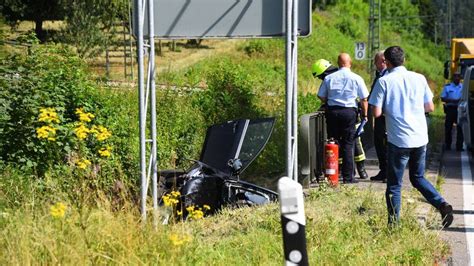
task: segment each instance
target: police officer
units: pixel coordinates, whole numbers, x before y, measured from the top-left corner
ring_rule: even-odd
[[[462,84],[460,83],[461,75],[456,72],[453,76],[453,82],[445,85],[442,91],[441,95],[441,99],[444,103],[444,111],[446,115],[445,120],[445,150],[451,150],[452,134],[452,128],[454,123],[458,124],[457,125],[456,132],[457,132],[456,141],[456,151],[463,151],[463,135],[461,126],[457,122],[457,110],[458,104],[462,96]]]
[[[357,97],[361,101],[362,119],[367,119],[367,98],[369,94],[363,79],[358,75],[350,71],[352,62],[350,56],[346,53],[341,53],[338,57],[339,70],[325,77],[319,89],[318,96],[327,107],[326,113],[327,133],[328,137],[336,139],[338,141],[342,156],[342,170],[341,172],[344,183],[358,183],[354,178],[354,168],[353,164],[354,160],[354,144],[356,129],[355,127],[357,119]]]
[[[356,164],[356,168],[360,178],[365,179],[369,177],[365,169],[365,161],[366,157],[360,137],[356,137],[355,141],[354,152],[354,160]],[[326,76],[335,72],[339,69],[331,64],[330,62],[324,59],[318,59],[312,66],[312,72],[313,76],[323,80]],[[342,164],[342,158],[339,158],[339,164]],[[359,123],[356,124],[356,128],[360,125],[360,120]],[[358,121],[360,118],[358,116]]]

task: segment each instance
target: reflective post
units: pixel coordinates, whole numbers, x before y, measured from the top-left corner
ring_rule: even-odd
[[[285,260],[285,265],[308,265],[308,258],[306,245],[305,226],[305,218],[304,207],[303,190],[301,184],[287,177],[283,177],[279,179],[278,188],[281,216],[281,221],[283,236],[283,241]]]

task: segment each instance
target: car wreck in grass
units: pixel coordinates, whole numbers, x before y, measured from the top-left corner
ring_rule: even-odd
[[[236,207],[244,206],[261,205],[277,200],[278,196],[274,191],[239,179],[239,175],[256,159],[267,143],[273,130],[275,118],[265,118],[261,119],[241,119],[214,125],[208,128],[199,160],[193,160],[194,164],[186,171],[168,170],[160,171],[159,193],[160,203],[163,204],[163,196],[168,195],[173,191],[179,191],[178,202],[174,211],[181,214],[184,219],[188,216],[188,208],[202,208],[206,206],[209,215],[227,206]]]

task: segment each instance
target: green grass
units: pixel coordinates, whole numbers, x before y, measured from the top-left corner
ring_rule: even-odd
[[[113,211],[108,201],[102,201],[97,206],[80,212],[75,208],[69,207],[64,218],[59,219],[49,216],[49,205],[29,202],[17,209],[2,210],[0,217],[0,265],[48,264],[97,264],[224,265],[279,265],[283,263],[280,217],[277,203],[257,208],[228,209],[215,216],[200,220],[169,225],[159,225],[156,230],[149,224],[142,226],[138,220],[139,215],[134,209],[126,207],[120,211]],[[424,228],[415,220],[417,203],[405,203],[402,211],[402,226],[389,231],[386,224],[386,211],[382,192],[364,191],[349,187],[337,189],[323,187],[311,191],[306,199],[305,205],[307,221],[306,232],[310,265],[363,265],[409,264],[422,265],[439,263],[449,252],[447,245],[439,239],[437,231]],[[174,234],[185,236],[190,240],[180,245],[173,245],[170,236]],[[406,193],[405,202],[410,195]]]

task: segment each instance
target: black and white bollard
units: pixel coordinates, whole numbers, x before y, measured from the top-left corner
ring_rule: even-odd
[[[281,215],[281,220],[283,235],[283,242],[286,265],[308,265],[308,259],[306,247],[305,224],[304,203],[302,186],[297,182],[287,177],[279,178],[278,187]]]

